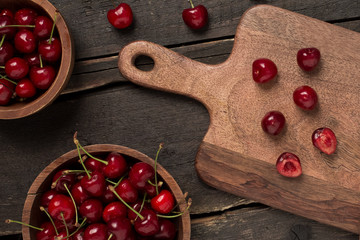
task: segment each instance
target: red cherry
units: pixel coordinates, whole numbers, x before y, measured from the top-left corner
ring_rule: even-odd
[[[310,87],[305,85],[305,86],[298,87],[294,92],[293,95],[293,99],[296,105],[305,110],[310,110],[314,109],[318,101],[318,98],[316,93],[315,90]]]
[[[100,197],[102,202],[105,203],[109,203],[114,201],[118,199],[117,198],[114,193],[110,190],[109,186],[107,186],[105,191],[103,195]]]
[[[138,192],[136,188],[132,185],[129,179],[125,179],[120,182],[120,183],[115,189],[115,190],[118,194],[124,201],[128,203],[132,203],[136,201],[138,197]]]
[[[1,15],[0,18],[0,27],[3,27],[1,28],[0,29],[0,36],[4,35],[5,34],[7,39],[12,38],[14,35],[16,31],[16,28],[12,27],[5,27],[3,26],[10,25],[14,25],[14,22],[12,18],[8,16]]]
[[[17,95],[18,96],[22,98],[29,98],[33,97],[36,93],[36,89],[33,83],[29,79],[25,78],[23,79],[21,79],[16,86],[15,91]]]
[[[126,217],[127,215],[127,207],[121,202],[117,201],[115,202],[109,203],[104,209],[102,215],[103,220],[106,222],[107,222],[114,218],[121,217]]]
[[[164,189],[156,196],[151,200],[151,207],[156,211],[163,214],[168,214],[174,207],[174,198],[171,192],[167,190]]]
[[[26,8],[24,8],[19,10],[15,13],[14,20],[16,25],[34,25],[36,16],[37,16],[37,13],[32,9]]]
[[[43,194],[42,195],[40,201],[40,205],[46,208],[47,208],[50,202],[53,198],[55,195],[60,194],[54,190],[50,190],[48,191]]]
[[[114,9],[110,9],[107,14],[107,17],[110,24],[116,28],[121,29],[125,28],[130,26],[133,20],[133,15],[131,7],[127,4],[125,3],[121,3]]]
[[[84,164],[86,168],[87,169],[92,172],[94,171],[98,171],[101,172],[104,167],[104,164],[99,161],[92,158],[87,158],[84,162]]]
[[[285,124],[285,118],[283,114],[281,112],[277,111],[271,111],[267,113],[266,113],[261,122],[262,129],[267,133],[273,135],[278,135],[281,131],[283,128]]]
[[[50,37],[53,25],[53,21],[49,18],[45,16],[38,16],[35,20],[35,27],[33,31],[34,35],[39,38],[41,39],[48,38]]]
[[[144,162],[139,162],[134,164],[129,172],[129,179],[132,185],[136,188],[142,191],[145,187],[145,186],[149,179],[150,181],[154,179],[155,173],[154,168],[150,165]]]
[[[102,173],[96,171],[89,174],[91,175],[90,179],[88,176],[83,177],[80,181],[81,185],[85,190],[86,192],[92,196],[97,197],[98,197],[102,196],[105,191],[106,187],[106,184],[105,179]]]
[[[176,229],[174,223],[167,219],[159,219],[159,222],[160,228],[159,232],[154,235],[153,238],[155,240],[171,240],[175,239],[176,233]]]
[[[106,160],[108,164],[104,166],[102,170],[104,175],[109,178],[118,178],[120,177],[126,172],[127,168],[127,163],[125,159],[121,154],[115,152],[111,152],[113,153],[108,154],[107,158],[104,160]]]
[[[26,61],[21,58],[17,57],[14,57],[7,61],[5,65],[5,71],[7,76],[12,79],[18,80],[23,78],[27,75],[29,71],[29,67]]]
[[[55,225],[58,231],[59,232],[66,231],[66,230],[63,220],[59,220],[55,219],[54,222]],[[69,231],[73,231],[78,227],[75,224],[75,218],[73,218],[68,221],[66,221],[66,227],[67,227]]]
[[[299,158],[294,154],[289,152],[285,152],[281,154],[277,160],[276,165],[277,171],[282,175],[286,177],[290,177],[294,178],[299,176],[302,174],[302,170]]]
[[[9,9],[3,9],[2,11],[1,9],[0,15],[3,16],[9,16],[10,18],[14,18],[14,16],[13,12]]]
[[[48,211],[52,218],[54,219],[61,220],[62,222],[62,218],[61,213],[63,213],[63,218],[64,216],[65,221],[68,221],[75,217],[75,209],[72,201],[70,197],[67,196],[62,194],[58,194],[53,197],[48,206]]]
[[[84,240],[107,240],[108,236],[108,230],[106,225],[102,223],[93,223],[95,224],[91,224],[85,229],[84,234]]]
[[[156,196],[157,195],[156,188],[154,185],[148,183],[147,182],[143,191],[146,193],[147,193],[148,197],[152,198]]]
[[[55,230],[52,223],[50,222],[45,222],[41,224],[40,227],[40,228],[44,229],[41,231],[37,231],[36,234],[36,240],[52,240],[53,238],[56,234]]]
[[[200,29],[204,27],[207,24],[208,20],[208,13],[206,8],[202,5],[198,5],[194,7],[194,6],[191,0],[190,2],[192,7],[183,10],[182,15],[183,20],[187,26],[188,25],[190,28],[195,29]]]
[[[69,190],[70,190],[75,183],[76,179],[75,175],[70,173],[68,174],[64,174],[64,171],[68,170],[66,169],[56,172],[53,178],[51,183],[56,185],[52,186],[57,192],[64,193],[65,193],[66,195],[67,191],[65,187],[64,184],[66,184]]]
[[[80,228],[71,238],[71,240],[84,240],[84,236],[85,228]]]
[[[57,38],[53,37],[51,43],[49,43],[49,39],[40,41],[38,47],[38,51],[41,56],[43,60],[50,62],[56,62],[61,56],[62,49],[61,48],[61,42]]]
[[[273,79],[274,79],[277,74],[277,68],[274,62],[269,59],[265,58],[261,58],[256,60],[255,60],[252,65],[252,68],[253,80],[258,83],[264,83],[268,82]]]
[[[151,210],[145,209],[141,212],[141,215],[145,218],[142,220],[139,218],[138,217],[134,224],[135,231],[142,236],[150,236],[156,234],[160,229],[159,221],[157,216],[155,212]]]
[[[33,66],[30,70],[30,74],[29,72],[30,80],[32,81],[36,88],[44,90],[48,89],[51,86],[55,79],[56,75],[55,69],[52,66],[48,65],[46,66],[41,67]]]
[[[140,211],[142,204],[142,200],[139,199],[135,202],[130,204],[131,207],[135,210],[141,214],[142,211]],[[134,213],[131,209],[128,209],[127,214],[127,218],[131,220],[134,220],[138,218],[138,215]],[[145,202],[142,210],[147,209],[151,209],[151,208],[150,204]]]
[[[31,67],[35,66],[40,67],[40,61],[39,54],[34,52],[34,53],[27,54],[23,57],[28,64],[30,68]]]
[[[304,49],[300,49],[297,54],[297,62],[300,68],[305,71],[312,71],[318,64],[320,60],[321,54],[320,56],[320,51],[316,48],[302,48]]]
[[[10,102],[12,95],[13,97],[14,90],[14,86],[13,84],[8,81],[4,79],[0,79],[0,105],[6,105]],[[12,86],[13,87],[8,87],[11,86],[10,84],[12,84]]]
[[[101,220],[103,210],[102,203],[100,200],[96,199],[87,199],[81,204],[79,208],[79,212],[82,216],[87,218],[87,222],[89,223],[93,223],[98,222]]]
[[[314,146],[323,152],[329,155],[335,152],[337,144],[337,140],[335,135],[333,131],[329,128],[319,128],[314,131],[312,135],[312,141]]]
[[[134,232],[132,228],[132,225],[129,219],[122,217],[118,217],[110,220],[107,223],[108,231],[114,236],[110,239],[113,240],[135,240],[135,236]]]
[[[0,48],[0,66],[6,65],[5,64],[6,62],[14,56],[14,49],[13,45],[6,41],[5,40]]]
[[[67,239],[67,233],[64,229],[64,231],[61,231],[58,235],[54,236],[52,240]]]
[[[35,50],[36,46],[36,40],[34,34],[30,31],[26,29],[21,29],[23,30],[18,31],[15,36],[14,39],[15,48],[20,52],[23,53],[31,53]]]
[[[86,200],[90,198],[90,196],[82,187],[80,182],[78,182],[72,187],[71,192],[71,194],[73,197],[76,204],[79,205],[83,203]]]

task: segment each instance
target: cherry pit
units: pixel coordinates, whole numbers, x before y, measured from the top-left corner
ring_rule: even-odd
[[[62,52],[61,43],[55,27],[56,19],[56,13],[54,20],[30,8],[23,8],[13,12],[8,9],[1,9],[0,24],[0,105],[7,105],[17,102],[29,101],[33,100],[50,88],[56,77]]]
[[[154,166],[116,152],[110,152],[105,154],[92,155],[80,144],[76,132],[73,139],[78,151],[78,164],[72,165],[67,168],[56,171],[52,179],[51,187],[41,195],[40,200],[41,205],[39,211],[43,212],[43,217],[48,220],[43,221],[39,227],[13,220],[6,220],[7,223],[20,223],[36,230],[36,240],[43,240],[51,239],[55,240],[68,239],[74,240],[78,239],[89,240],[97,239],[102,240],[118,240],[123,239],[132,240],[139,239],[170,240],[176,238],[178,229],[174,220],[188,210],[191,204],[191,198],[187,202],[187,207],[184,212],[179,212],[179,205],[169,187],[157,173],[157,160],[163,145],[160,145],[156,155]],[[188,194],[185,194],[183,199],[184,203]]]

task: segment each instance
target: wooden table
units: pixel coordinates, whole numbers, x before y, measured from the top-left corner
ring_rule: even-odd
[[[186,0],[148,1],[128,1],[134,11],[135,22],[129,29],[116,30],[107,22],[106,13],[113,5],[112,0],[50,0],[60,11],[69,25],[76,46],[76,60],[74,72],[67,87],[60,97],[50,106],[35,115],[17,120],[2,120],[0,126],[1,159],[0,176],[0,239],[21,239],[21,227],[17,225],[4,225],[3,220],[7,218],[20,219],[26,194],[32,182],[44,167],[59,156],[75,148],[72,141],[72,135],[77,130],[79,139],[84,145],[106,143],[128,146],[154,157],[159,143],[164,141],[165,147],[160,156],[160,162],[175,178],[184,192],[188,192],[193,200],[191,209],[192,227],[192,239],[358,239],[357,235],[257,203],[251,200],[228,194],[205,185],[197,176],[194,166],[194,161],[199,145],[209,126],[209,116],[204,106],[194,100],[181,96],[148,89],[134,85],[121,76],[117,67],[117,54],[124,45],[135,40],[147,40],[167,47],[186,56],[201,62],[214,64],[222,62],[228,57],[233,45],[233,37],[240,18],[246,9],[257,4],[270,4],[351,29],[360,32],[360,2],[351,0],[328,0],[310,1],[280,0],[276,1],[250,0],[239,1],[233,0],[195,0],[195,4],[203,4],[208,8],[210,19],[208,27],[199,31],[192,31],[183,22],[181,16],[182,9],[190,7]],[[137,63],[141,69],[151,68],[151,60],[141,57]]]

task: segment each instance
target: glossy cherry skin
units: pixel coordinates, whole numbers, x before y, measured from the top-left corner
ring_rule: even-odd
[[[140,190],[143,190],[148,180],[152,181],[154,179],[155,173],[154,168],[150,165],[144,162],[139,162],[134,164],[129,172],[129,179],[132,185],[136,188]]]
[[[62,193],[67,194],[67,191],[64,185],[65,183],[67,187],[70,190],[75,183],[76,181],[76,175],[71,173],[63,175],[66,170],[66,169],[63,170],[57,171],[52,180],[53,185],[56,181],[56,185],[54,186],[52,186],[56,191]]]
[[[49,18],[45,16],[38,16],[35,20],[35,27],[33,31],[34,35],[38,38],[41,39],[48,38],[50,37],[53,25],[53,21]]]
[[[117,198],[114,193],[110,190],[109,186],[106,186],[105,192],[103,194],[100,198],[103,203],[109,203],[117,200]]]
[[[276,77],[277,73],[277,68],[275,64],[272,60],[265,58],[262,58],[255,60],[252,65],[252,70],[253,80],[258,83],[265,83],[270,81]]]
[[[159,222],[160,228],[159,232],[154,235],[153,238],[155,240],[171,240],[175,239],[176,235],[176,229],[174,223],[167,219],[159,219]]]
[[[57,38],[53,37],[51,42],[50,44],[48,39],[40,41],[38,47],[38,51],[40,55],[41,55],[43,60],[50,62],[55,62],[59,59],[60,59],[62,51],[61,46],[61,42]]]
[[[278,135],[282,130],[285,124],[285,118],[283,114],[281,112],[277,111],[271,111],[267,113],[266,113],[261,122],[261,124],[263,131],[271,135]]]
[[[151,204],[152,208],[157,212],[161,213],[162,214],[166,214],[170,213],[173,208],[175,204],[174,198],[171,192],[165,189],[158,194],[158,195],[153,198],[152,197]]]
[[[67,196],[62,194],[58,194],[53,197],[48,206],[48,211],[51,216],[54,220],[62,220],[61,212],[63,214],[65,221],[68,221],[75,217],[75,209],[72,201],[70,197]]]
[[[7,76],[12,79],[17,80],[19,80],[23,78],[27,75],[29,71],[29,67],[27,63],[24,59],[18,57],[14,57],[12,58],[6,62],[5,67],[5,71]]]
[[[141,212],[141,215],[145,218],[142,220],[139,218],[138,217],[134,224],[135,231],[142,236],[150,236],[155,234],[160,231],[160,226],[158,218],[155,212],[151,210],[145,209]]]
[[[130,204],[131,207],[138,212],[140,213],[143,211],[140,211],[142,203],[142,200],[139,199],[133,203]],[[138,218],[138,215],[134,213],[131,209],[128,209],[127,212],[127,218],[131,220],[134,220]],[[145,202],[142,210],[147,209],[151,209],[151,207],[149,203]]]
[[[304,49],[300,49],[297,54],[297,62],[300,68],[305,71],[311,71],[315,69],[318,64],[320,60],[321,55],[319,50],[316,48],[302,48]]]
[[[193,8],[188,8],[183,10],[182,15],[183,20],[187,26],[188,26],[193,29],[200,29],[204,27],[207,24],[208,20],[208,13],[206,8],[202,5],[198,5]]]
[[[298,87],[293,93],[293,99],[296,105],[305,110],[312,110],[316,107],[318,100],[317,94],[316,94],[315,90],[310,87],[305,85],[305,86]]]
[[[92,158],[87,158],[84,162],[85,167],[90,171],[97,171],[101,172],[105,165],[99,161],[96,160]]]
[[[155,186],[149,183],[146,183],[145,188],[143,190],[144,194],[145,192],[149,198],[152,198],[156,196],[157,195],[156,188]]]
[[[46,208],[47,208],[50,202],[53,198],[55,195],[60,194],[56,191],[54,190],[50,190],[48,191],[43,194],[42,195],[40,201],[40,205]]]
[[[0,48],[0,66],[4,66],[6,62],[14,56],[14,49],[13,45],[6,41],[5,40]]]
[[[80,228],[71,238],[71,240],[84,240],[84,236],[85,228]]]
[[[90,180],[88,176],[83,177],[80,181],[81,185],[89,195],[96,197],[98,197],[102,196],[105,191],[106,187],[106,184],[105,179],[102,173],[96,171],[92,173],[91,172],[91,176]]]
[[[14,85],[9,82],[8,81],[4,79],[0,79],[0,105],[7,105],[10,101],[13,95],[14,91]]]
[[[14,22],[12,18],[8,16],[1,15],[0,18],[0,27],[4,27],[2,28],[0,28],[0,36],[4,35],[4,34],[6,35],[6,39],[10,39],[14,36],[16,32],[16,28],[12,27],[5,27],[3,26],[10,25],[14,25]]]
[[[337,140],[334,132],[329,128],[318,128],[313,132],[312,137],[312,141],[314,146],[323,152],[329,155],[335,152],[337,144]]]
[[[84,240],[107,240],[108,236],[108,230],[106,225],[102,223],[93,223],[95,224],[91,224],[85,229],[84,234]]]
[[[126,172],[127,168],[127,163],[125,159],[121,154],[114,152],[113,152],[109,154],[108,155],[105,160],[108,164],[104,166],[102,170],[105,177],[112,179],[113,178],[119,178]]]
[[[62,220],[58,220],[56,219],[55,218],[54,223],[58,231],[59,232],[66,231],[66,229],[63,221]],[[74,218],[70,219],[70,220],[66,222],[66,226],[70,232],[75,231],[77,227],[75,225],[75,218]]]
[[[23,57],[28,64],[30,68],[31,67],[35,66],[40,67],[40,61],[39,54],[35,52],[33,53],[27,54]]]
[[[77,205],[81,205],[84,201],[90,198],[90,196],[83,188],[80,182],[77,182],[71,189],[71,195],[73,196],[74,200]]]
[[[51,222],[45,222],[41,224],[40,227],[40,228],[44,229],[41,231],[37,231],[36,234],[36,240],[52,240],[53,238],[56,234],[55,230]]]
[[[10,18],[14,18],[14,13],[9,9],[2,9],[0,13],[1,16],[9,16]]]
[[[136,188],[132,185],[129,179],[125,179],[121,181],[121,182],[115,189],[115,190],[118,194],[124,201],[128,203],[132,203],[136,201],[138,197],[138,192]]]
[[[135,240],[135,236],[130,220],[124,217],[119,217],[111,219],[107,223],[107,225],[109,233],[113,234],[113,237],[110,239],[113,240]]]
[[[127,208],[122,202],[118,201],[110,203],[104,208],[102,215],[103,220],[106,222],[107,222],[114,218],[121,217],[126,217],[127,215]]]
[[[40,67],[34,66],[30,69],[29,76],[31,81],[32,81],[36,88],[43,90],[45,90],[49,88],[52,84],[54,81],[56,76],[56,72],[54,68],[52,66],[48,65],[46,66]]]
[[[15,13],[14,18],[15,24],[20,25],[34,25],[37,14],[33,9],[28,8],[24,8],[19,10]]]
[[[100,200],[96,199],[87,199],[81,204],[79,208],[79,212],[82,216],[87,218],[87,222],[89,223],[93,223],[101,221],[103,209],[102,203]]]
[[[277,171],[282,175],[286,177],[290,177],[293,178],[298,177],[302,174],[302,170],[300,162],[300,160],[295,154],[287,152],[285,152],[281,154],[277,160],[276,165]]]
[[[121,29],[128,27],[132,24],[133,19],[133,15],[131,7],[127,4],[125,3],[121,3],[114,9],[110,9],[107,14],[107,17],[110,24],[116,28]]]
[[[29,79],[25,78],[23,79],[21,79],[16,86],[15,91],[17,96],[21,97],[22,98],[30,98],[36,95],[36,89],[33,83]]]
[[[33,33],[33,32],[30,31],[26,29],[20,29],[16,34],[14,38],[14,44],[16,49],[21,53],[32,53],[36,48],[36,46],[37,42]]]

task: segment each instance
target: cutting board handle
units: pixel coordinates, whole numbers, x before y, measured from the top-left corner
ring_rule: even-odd
[[[201,63],[193,60],[157,44],[145,41],[135,41],[125,46],[119,53],[118,66],[123,76],[134,83],[147,87],[189,96],[198,100],[204,103],[210,84],[204,76],[209,73],[214,66]],[[148,71],[139,70],[135,65],[135,59],[140,55],[144,55],[151,58],[154,62],[154,66],[152,70]]]

